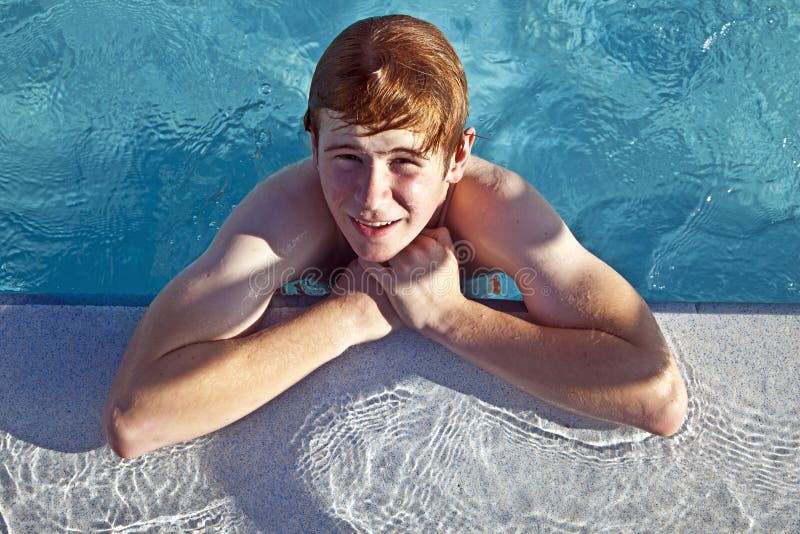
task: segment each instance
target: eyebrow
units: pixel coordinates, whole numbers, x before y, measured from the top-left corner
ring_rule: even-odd
[[[406,153],[411,154],[421,159],[428,160],[429,158],[420,151],[406,147],[397,147],[384,151],[374,152],[379,155],[384,155],[398,153]],[[363,153],[362,147],[347,143],[341,143],[328,146],[323,149],[323,152],[328,152],[343,149],[348,149]]]

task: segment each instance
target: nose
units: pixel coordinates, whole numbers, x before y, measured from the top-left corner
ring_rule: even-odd
[[[384,169],[379,163],[375,162],[370,165],[369,172],[364,175],[359,183],[358,194],[358,198],[365,210],[377,210],[387,199],[391,198],[391,177],[387,169]]]

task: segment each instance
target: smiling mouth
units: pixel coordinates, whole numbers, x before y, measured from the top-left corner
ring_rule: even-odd
[[[356,218],[354,218],[359,224],[370,227],[376,228],[386,226],[393,224],[398,221],[368,221]]]
[[[400,219],[389,221],[368,221],[353,217],[350,217],[357,229],[366,237],[378,237],[390,231]]]

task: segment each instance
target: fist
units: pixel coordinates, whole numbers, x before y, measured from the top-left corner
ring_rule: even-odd
[[[361,260],[361,263],[380,284],[399,318],[410,328],[423,333],[430,328],[435,328],[451,311],[460,306],[465,299],[460,290],[458,264],[449,232],[445,227],[423,230],[408,246],[387,262],[388,266]]]
[[[358,317],[359,328],[363,338],[363,342],[380,339],[401,328],[403,324],[387,297],[384,289],[372,273],[365,269],[358,261],[354,259],[345,269],[341,269],[334,281],[332,288],[332,297],[337,298],[343,298],[353,306],[353,311]]]

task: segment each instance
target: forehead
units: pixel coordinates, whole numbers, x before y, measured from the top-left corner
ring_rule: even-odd
[[[417,151],[424,145],[425,139],[424,135],[408,129],[393,129],[369,135],[369,130],[363,126],[350,124],[338,118],[336,114],[324,108],[319,114],[319,142],[323,144],[347,142],[357,146],[378,145],[384,146],[389,145],[396,147],[400,146]]]

